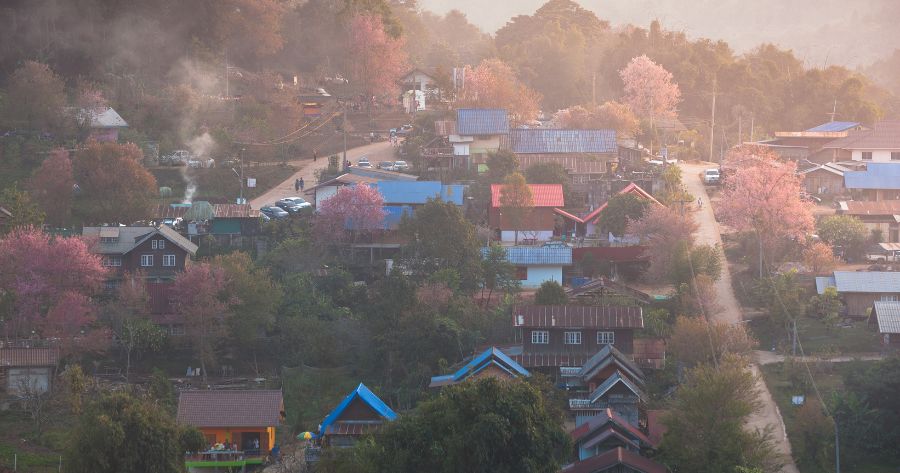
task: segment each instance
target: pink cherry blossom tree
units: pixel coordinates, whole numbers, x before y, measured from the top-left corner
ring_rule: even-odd
[[[350,45],[351,83],[359,87],[360,91],[368,97],[384,95],[392,95],[397,92],[399,79],[408,67],[407,54],[404,49],[405,41],[401,38],[393,38],[385,32],[383,21],[379,16],[368,14],[358,14],[351,19],[349,28],[350,34]]]
[[[328,242],[348,242],[353,241],[362,234],[370,233],[381,230],[386,213],[383,209],[383,197],[375,188],[364,184],[341,187],[335,195],[323,202],[319,207],[319,214],[316,222],[317,234],[322,236]]]
[[[681,93],[678,85],[673,80],[672,74],[664,68],[651,60],[645,54],[634,58],[619,73],[624,83],[624,93],[623,102],[630,107],[632,111],[640,117],[645,119],[662,118],[671,118],[676,116],[676,106],[681,100]]]
[[[230,315],[229,304],[236,302],[228,298],[225,290],[228,280],[226,271],[221,267],[207,263],[197,263],[189,266],[178,276],[173,290],[176,302],[176,310],[183,318],[187,335],[191,341],[195,354],[200,360],[203,379],[206,379],[208,367],[214,367],[216,358],[216,349],[227,334],[227,323]]]
[[[727,163],[740,163],[731,174],[726,177],[724,190],[718,210],[722,220],[737,230],[755,233],[759,241],[760,274],[762,278],[763,262],[766,256],[770,261],[777,260],[776,250],[790,246],[790,242],[803,242],[815,226],[810,204],[801,199],[801,182],[796,173],[796,164],[792,162],[782,162],[770,151],[753,146],[742,146],[732,151],[727,158]]]

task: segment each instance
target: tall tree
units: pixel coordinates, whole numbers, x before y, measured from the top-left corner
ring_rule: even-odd
[[[267,268],[257,266],[246,252],[235,252],[215,257],[211,264],[223,268],[227,282],[224,291],[231,295],[229,311],[234,315],[228,318],[230,340],[233,345],[248,351],[260,349],[267,333],[274,325],[276,313],[281,301],[282,293],[281,287],[273,281]]]
[[[243,62],[252,62],[257,56],[269,56],[277,52],[283,47],[284,41],[281,34],[282,20],[285,9],[285,5],[277,0],[222,0],[213,10],[212,18],[214,34],[233,62],[236,59]]]
[[[515,234],[514,240],[517,245],[519,232],[533,209],[534,204],[531,190],[524,177],[520,173],[516,172],[507,176],[500,191],[500,210],[503,218],[514,228]]]
[[[534,302],[538,305],[566,305],[568,298],[564,288],[556,281],[551,280],[543,282],[535,294]]]
[[[503,182],[507,176],[517,171],[519,166],[518,156],[510,150],[503,149],[489,153],[487,161],[488,168],[487,177],[491,182],[496,183]]]
[[[536,117],[540,109],[540,95],[520,82],[509,65],[498,59],[486,59],[474,68],[466,65],[465,72],[465,82],[457,97],[457,107],[497,108],[506,109],[509,113],[511,121],[515,123],[521,123],[529,121]]]
[[[370,99],[374,96],[394,95],[398,88],[398,81],[407,68],[407,60],[403,39],[391,37],[386,31],[381,17],[369,14],[358,14],[351,19],[350,26],[350,49],[351,83],[357,85],[358,89]]]
[[[673,263],[680,246],[685,243],[689,249],[693,244],[694,239],[693,235],[699,227],[690,214],[682,215],[662,206],[651,206],[640,219],[627,221],[626,233],[639,237],[645,249],[645,254],[651,265],[646,274],[649,279],[655,281],[662,281],[672,275]]]
[[[673,356],[680,362],[692,367],[704,363],[714,363],[725,358],[730,354],[734,355],[749,356],[758,343],[742,324],[732,324],[708,321],[702,316],[691,317],[685,316],[678,316],[667,345]]]
[[[725,179],[725,188],[719,208],[723,221],[739,231],[750,231],[755,233],[759,242],[760,262],[767,256],[769,265],[777,259],[776,250],[787,241],[803,241],[813,229],[813,218],[809,204],[800,199],[800,183],[794,162],[780,162],[772,151],[754,146],[743,146],[729,153],[728,162],[737,166],[737,170]],[[762,278],[763,265],[759,269]]]
[[[39,62],[28,60],[10,76],[7,93],[11,99],[4,102],[4,113],[6,121],[13,127],[23,127],[28,129],[41,131],[48,130],[58,130],[65,120],[65,111],[66,99],[63,79],[58,76],[48,65]]]
[[[813,274],[818,275],[827,274],[831,272],[837,264],[832,248],[828,245],[822,242],[815,242],[803,250],[803,263]]]
[[[619,72],[624,84],[624,96],[623,101],[641,118],[652,120],[656,118],[673,118],[676,114],[676,107],[681,100],[681,93],[679,87],[673,80],[672,74],[664,68],[651,60],[645,54],[632,59],[626,67]]]
[[[824,242],[832,246],[833,250],[837,253],[845,257],[854,257],[859,256],[864,249],[868,230],[863,222],[858,217],[847,215],[833,215],[824,217],[817,223],[816,227],[817,233]]]
[[[618,194],[609,199],[607,206],[602,212],[599,220],[600,226],[605,232],[610,232],[616,235],[623,235],[626,230],[629,221],[642,218],[650,204],[647,200],[643,199],[632,194]]]
[[[144,153],[133,143],[124,144],[91,142],[84,148],[78,151],[73,163],[75,183],[80,190],[76,203],[78,209],[88,223],[130,223],[146,217],[150,200],[156,193],[156,179],[141,163]]]
[[[374,232],[381,229],[386,214],[383,208],[383,197],[375,188],[364,184],[340,187],[336,194],[323,202],[318,206],[319,214],[316,221],[317,233],[331,242],[344,242],[353,240],[358,234]]]
[[[627,105],[614,101],[608,101],[599,106],[586,106],[578,105],[561,110],[554,114],[554,121],[560,128],[581,129],[611,129],[616,131],[619,135],[627,137],[632,136],[639,131],[640,123],[634,112]]]
[[[0,235],[19,227],[34,226],[38,227],[42,225],[45,218],[45,214],[33,200],[28,192],[18,189],[17,185],[14,184],[0,192],[0,206],[7,210],[12,215],[5,220],[5,225],[0,228]]]
[[[72,163],[66,150],[58,149],[53,151],[36,172],[29,183],[32,197],[43,210],[46,216],[46,223],[62,227],[69,223],[72,207],[74,181]]]
[[[95,333],[90,329],[97,313],[91,297],[100,290],[106,273],[98,256],[91,253],[86,242],[80,238],[54,238],[33,227],[19,227],[0,240],[0,299],[4,302],[0,305],[5,311],[3,328],[5,338],[26,338],[32,335],[60,338],[70,348],[82,348],[86,350],[96,348],[85,339],[78,343],[73,342],[83,330],[88,335]]]
[[[177,277],[174,291],[177,312],[183,317],[187,334],[191,341],[195,355],[200,359],[204,383],[208,373],[206,368],[215,366],[216,352],[218,345],[226,335],[230,316],[229,305],[239,303],[234,296],[229,298],[225,291],[228,284],[227,274],[223,268],[207,263],[197,263],[189,266]]]
[[[460,287],[467,291],[474,291],[480,278],[481,262],[480,244],[477,239],[474,226],[467,220],[455,204],[438,199],[429,201],[415,212],[414,217],[405,219],[401,222],[400,231],[409,243],[404,249],[403,259],[406,266],[421,275],[429,275],[441,270],[448,269],[454,270],[460,279]]]

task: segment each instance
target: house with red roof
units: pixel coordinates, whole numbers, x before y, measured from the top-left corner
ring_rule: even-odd
[[[516,222],[508,215],[504,215],[501,200],[505,185],[501,184],[491,184],[491,207],[489,211],[489,226],[496,231],[499,241],[512,242],[519,240],[529,244],[551,240],[556,231],[555,209],[565,206],[562,184],[528,184],[532,196],[533,206],[529,209],[521,222]]]

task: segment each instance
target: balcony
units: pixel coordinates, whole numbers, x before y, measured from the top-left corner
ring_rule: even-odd
[[[252,465],[262,465],[266,457],[261,451],[257,450],[238,451],[226,450],[212,450],[208,451],[185,454],[185,465],[188,469],[193,468],[202,468],[237,467],[241,468]]]

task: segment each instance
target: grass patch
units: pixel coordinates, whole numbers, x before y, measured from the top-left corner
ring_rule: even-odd
[[[17,464],[18,471],[34,472],[41,473],[57,472],[60,458],[65,447],[65,440],[70,429],[67,424],[69,419],[65,418],[51,419],[51,424],[44,427],[44,431],[39,439],[35,439],[32,423],[27,419],[23,413],[16,411],[7,411],[0,413],[0,471],[5,467],[12,470],[13,464]]]
[[[170,187],[173,193],[171,197],[159,199],[161,203],[169,203],[173,201],[180,201],[185,192],[186,184],[185,178],[194,179],[197,185],[197,190],[193,200],[204,200],[216,203],[234,202],[235,198],[240,195],[240,182],[231,169],[225,167],[194,169],[187,169],[183,167],[161,167],[150,170],[156,178],[158,187]],[[256,188],[244,187],[244,197],[249,200],[263,194],[273,187],[287,179],[296,172],[296,168],[290,165],[253,166],[244,166],[244,177],[256,178]]]
[[[874,330],[870,329],[864,321],[852,321],[848,327],[839,326],[834,327],[829,331],[825,324],[819,320],[807,317],[801,317],[798,321],[798,331],[804,352],[808,355],[832,355],[876,352],[880,350],[880,337]],[[770,350],[774,347],[780,353],[788,353],[791,349],[791,340],[788,333],[782,325],[772,323],[768,317],[763,317],[750,321],[749,325],[754,335],[759,341],[759,349],[764,350]]]
[[[798,407],[793,405],[791,401],[793,395],[806,395],[806,403],[818,401],[808,381],[809,377],[805,367],[798,363],[777,363],[760,367],[767,386],[779,408],[792,446],[799,445],[794,439],[797,435],[795,424]],[[843,391],[843,375],[850,371],[864,370],[875,361],[854,361],[843,363],[817,362],[809,364],[810,371],[823,398],[828,402],[834,392]],[[842,455],[842,471],[850,471],[858,473],[885,473],[897,471],[897,464],[895,459],[866,456],[854,464],[848,464],[848,459]],[[820,473],[821,469],[798,464],[801,473]]]

